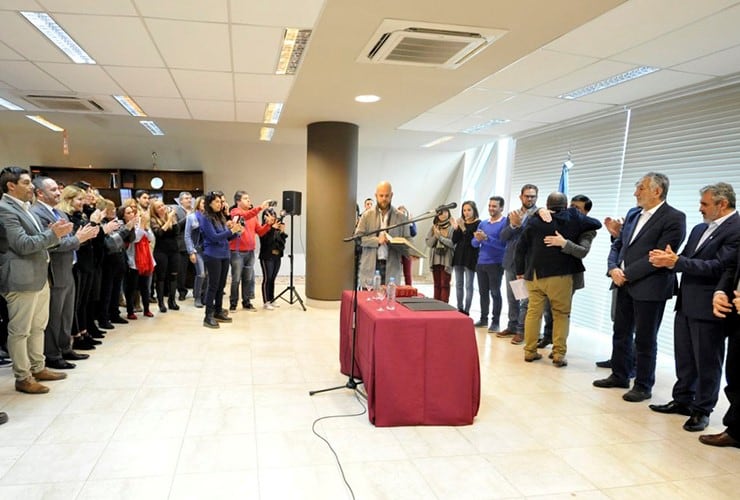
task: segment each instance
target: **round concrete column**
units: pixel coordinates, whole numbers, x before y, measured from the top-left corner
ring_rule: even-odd
[[[358,149],[358,125],[341,122],[317,122],[308,125],[307,132],[306,261],[306,294],[308,298],[319,300],[339,300],[343,289],[351,289],[353,285],[353,271],[354,243],[342,240],[354,232],[356,212],[357,161]]]

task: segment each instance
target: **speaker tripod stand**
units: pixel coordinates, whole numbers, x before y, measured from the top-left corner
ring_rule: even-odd
[[[290,217],[290,233],[289,237],[290,241],[289,264],[290,265],[289,280],[289,285],[274,298],[275,301],[280,298],[292,305],[296,302],[299,302],[304,312],[306,308],[300,295],[294,285],[294,255],[293,230],[294,216],[291,212]],[[290,292],[289,299],[282,297],[286,292]]]

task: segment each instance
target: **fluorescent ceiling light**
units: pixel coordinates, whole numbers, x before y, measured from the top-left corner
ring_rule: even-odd
[[[159,128],[155,122],[150,120],[142,120],[138,122],[143,126],[153,135],[157,136],[161,136],[165,135],[163,131]]]
[[[49,14],[42,12],[21,11],[20,13],[54,44],[76,63],[81,64],[97,64],[60,26],[59,26]]]
[[[264,123],[274,124],[278,123],[283,106],[283,103],[268,103],[266,106],[263,119]]]
[[[354,98],[355,102],[366,103],[372,103],[377,102],[381,99],[380,97],[376,95],[369,94],[367,95],[359,95]]]
[[[508,123],[511,120],[505,119],[493,119],[483,123],[467,128],[461,131],[462,133],[471,134],[476,132],[490,127],[496,125]]]
[[[261,127],[260,131],[260,135],[259,139],[262,141],[271,141],[272,138],[274,134],[275,129],[271,127]]]
[[[562,99],[576,99],[635,79],[652,73],[660,70],[660,68],[648,66],[641,66],[628,71],[591,84],[564,94],[557,96]]]
[[[118,101],[121,106],[132,116],[143,117],[147,116],[146,114],[140,107],[133,99],[126,95],[113,95],[114,99]]]
[[[9,110],[20,111],[24,110],[23,109],[23,108],[3,98],[0,98],[0,106],[4,107]]]
[[[421,147],[426,148],[430,148],[435,146],[446,142],[454,138],[454,136],[450,135],[448,136],[444,136],[425,144],[421,145]]]
[[[302,30],[295,28],[286,28],[276,72],[279,75],[285,74],[292,75],[296,73],[312,31],[310,30]]]
[[[26,115],[26,117],[47,128],[51,130],[56,132],[60,132],[64,130],[63,128],[47,120],[41,116],[37,115]]]

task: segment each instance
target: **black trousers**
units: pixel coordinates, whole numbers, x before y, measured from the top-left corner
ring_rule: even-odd
[[[733,318],[735,321],[729,334],[725,370],[727,380],[727,384],[725,388],[725,393],[730,404],[729,408],[723,419],[723,423],[727,428],[727,433],[736,440],[740,442],[740,320],[737,318]]]

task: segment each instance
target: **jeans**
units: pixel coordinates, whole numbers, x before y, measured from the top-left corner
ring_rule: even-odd
[[[506,269],[505,274],[507,282],[506,286],[507,290],[508,312],[508,323],[507,330],[515,333],[522,334],[524,333],[524,324],[527,313],[528,305],[528,299],[517,300],[514,295],[509,282],[516,280],[516,274],[513,269]]]
[[[464,266],[454,266],[453,269],[455,276],[455,281],[457,305],[458,310],[469,313],[472,302],[474,288],[474,284],[473,280],[475,271],[471,270]]]
[[[230,307],[235,308],[239,301],[239,290],[241,282],[242,304],[246,305],[254,294],[255,282],[255,275],[254,268],[255,258],[254,251],[231,251],[230,256],[231,276],[230,299]]]
[[[228,274],[229,270],[229,259],[225,258],[221,259],[204,255],[203,257],[208,276],[208,284],[204,303],[207,309],[215,313],[219,313],[223,311],[223,292]]]
[[[492,299],[493,307],[491,311],[491,326],[497,328],[500,323],[500,317],[502,306],[501,283],[504,271],[501,264],[478,264],[476,270],[480,297],[481,317],[481,322],[486,323],[488,318],[489,304]]]

